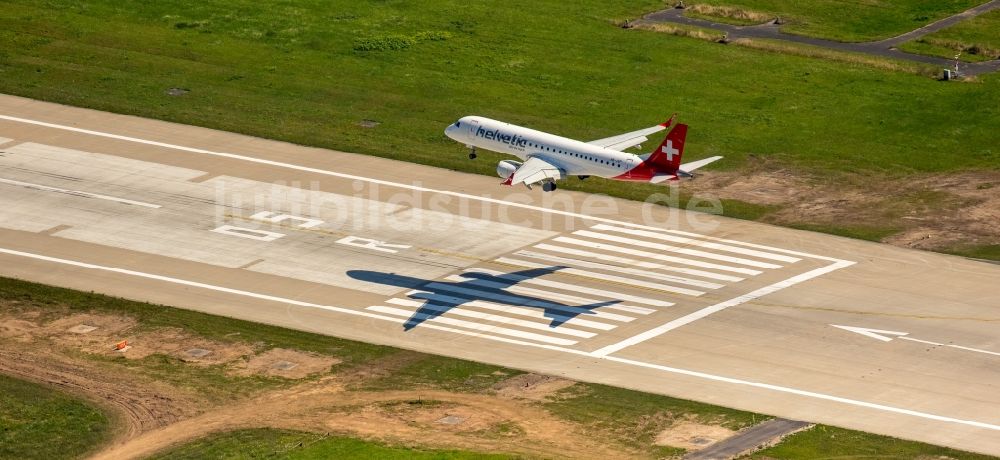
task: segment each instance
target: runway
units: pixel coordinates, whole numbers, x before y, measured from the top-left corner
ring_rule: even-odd
[[[507,189],[496,179],[360,155],[298,146],[206,129],[0,96],[0,274],[272,324],[658,393],[801,420],[826,423],[1000,456],[1000,266],[974,261],[575,192]]]

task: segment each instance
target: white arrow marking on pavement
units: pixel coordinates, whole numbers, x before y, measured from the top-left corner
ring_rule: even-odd
[[[837,325],[831,325],[831,326],[853,332],[869,337],[885,342],[889,342],[893,339],[880,334],[883,334],[897,336],[904,336],[909,334],[905,332],[891,331],[876,329]]]
[[[905,332],[891,331],[876,329],[837,325],[831,324],[831,326],[859,334],[885,342],[889,342],[894,338],[932,345],[939,346],[943,346],[968,351],[992,355],[1000,357],[1000,353],[991,351],[967,347],[958,345],[941,343],[906,337],[909,333]],[[886,337],[888,336],[896,336],[894,337]]]

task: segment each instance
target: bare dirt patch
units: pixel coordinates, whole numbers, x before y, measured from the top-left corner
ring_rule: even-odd
[[[691,191],[700,196],[712,196],[763,205],[772,205],[781,208],[764,217],[762,221],[783,225],[813,225],[834,228],[890,228],[899,231],[887,238],[883,242],[899,246],[931,250],[940,250],[962,245],[1000,244],[1000,190],[1000,172],[957,173],[944,175],[937,174],[905,179],[866,176],[810,177],[782,168],[774,162],[762,161],[744,171],[706,174],[689,183]]]
[[[418,399],[394,401],[369,405],[364,408],[361,413],[373,418],[392,418],[408,424],[429,428],[434,425],[434,429],[456,432],[468,432],[485,430],[498,422],[503,421],[494,413],[484,413],[474,408],[454,402]]]
[[[60,350],[83,350],[89,353],[109,353],[114,342],[126,336],[133,348],[123,355],[134,360],[156,353],[180,357],[195,347],[211,351],[207,355],[185,359],[191,366],[228,362],[232,371],[244,375],[259,373],[297,378],[325,371],[338,362],[335,358],[287,349],[272,349],[255,356],[253,344],[211,342],[180,329],[145,330],[132,318],[91,313],[57,316],[58,311],[10,310],[0,316],[0,373],[58,387],[91,400],[115,413],[124,424],[113,442],[95,457],[100,458],[141,458],[168,447],[190,441],[213,433],[238,429],[264,427],[340,433],[371,439],[438,448],[512,452],[547,458],[630,458],[636,454],[603,443],[526,401],[545,396],[574,382],[532,374],[519,375],[496,387],[497,395],[457,393],[430,389],[411,391],[347,391],[354,384],[386,376],[427,355],[403,350],[337,374],[228,402],[212,402],[193,390],[143,376],[127,368],[105,361],[60,354]],[[84,323],[96,328],[80,335],[67,330]],[[34,343],[19,349],[23,339]],[[291,369],[281,363],[296,363]],[[42,316],[55,319],[43,323]]]
[[[723,199],[733,199],[751,203],[766,205],[781,205],[795,201],[801,192],[809,187],[806,180],[787,171],[779,170],[775,171],[764,171],[745,173],[716,173],[699,176],[697,180],[689,182],[692,190],[700,194],[712,194]]]
[[[137,320],[126,316],[91,313],[78,313],[56,319],[43,325],[37,336],[48,338],[60,345],[69,347],[93,354],[111,354],[115,343],[127,337],[128,331],[137,325]],[[84,327],[80,326],[89,326],[94,328]]]
[[[140,359],[155,354],[161,354],[175,357],[189,363],[206,366],[230,363],[254,353],[253,347],[247,344],[238,342],[224,342],[214,341],[195,336],[183,330],[175,328],[163,328],[150,331],[138,331],[128,337],[130,348],[124,355],[127,359]],[[208,353],[188,353],[193,350],[204,350]]]
[[[754,24],[762,24],[774,20],[776,16],[768,14],[741,8],[703,4],[696,4],[686,7],[692,13],[708,16],[731,19]]]
[[[942,216],[926,212],[912,217],[910,226],[905,231],[886,240],[887,243],[920,249],[937,249],[965,245],[983,245],[1000,243],[1000,195],[1000,173],[966,173],[915,180],[912,186],[919,189],[928,189],[953,195],[962,202],[962,207]]]
[[[246,401],[213,410],[110,447],[95,457],[108,459],[141,458],[168,447],[218,432],[257,427],[298,429],[317,432],[340,432],[362,437],[441,448],[512,452],[549,458],[628,458],[635,455],[602,444],[576,431],[572,425],[555,418],[543,410],[492,396],[455,393],[437,390],[368,392],[345,391],[334,376],[268,393]],[[483,432],[489,432],[501,422],[517,426],[518,437],[478,436]],[[461,418],[461,423],[438,423],[448,417]]]
[[[18,342],[25,343],[31,342],[38,331],[40,327],[36,322],[9,316],[0,316],[0,338],[12,339]]]
[[[118,439],[125,439],[136,436],[144,432],[164,427],[198,413],[205,403],[194,394],[177,388],[105,366],[100,366],[78,359],[63,357],[49,351],[27,350],[10,350],[0,347],[0,373],[56,387],[88,399],[103,407],[110,409],[122,422]]]
[[[274,348],[263,353],[236,361],[230,365],[229,374],[239,376],[260,375],[275,376],[293,379],[300,379],[318,373],[329,371],[332,366],[341,363],[338,359],[332,357],[281,348]]]
[[[535,401],[543,401],[551,399],[557,392],[573,385],[577,382],[556,377],[531,373],[518,375],[502,381],[492,387],[498,396],[509,399],[523,399]]]
[[[676,447],[691,450],[698,450],[715,443],[728,438],[737,433],[722,426],[701,424],[690,420],[681,420],[660,432],[654,440],[655,445]]]

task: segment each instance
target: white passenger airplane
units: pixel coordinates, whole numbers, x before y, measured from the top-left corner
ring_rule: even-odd
[[[680,164],[688,126],[680,123],[670,131],[661,145],[651,153],[640,156],[622,151],[649,140],[646,136],[666,129],[673,123],[675,116],[656,126],[590,142],[582,142],[478,116],[465,116],[445,129],[445,134],[453,140],[466,144],[471,149],[469,159],[476,158],[476,147],[516,156],[525,162],[502,160],[497,167],[497,174],[504,179],[503,185],[525,184],[529,189],[540,182],[545,192],[556,190],[556,181],[569,176],[577,176],[583,179],[594,176],[618,180],[658,183],[677,180],[681,177],[693,177],[692,171],[722,158],[716,156],[684,164]]]

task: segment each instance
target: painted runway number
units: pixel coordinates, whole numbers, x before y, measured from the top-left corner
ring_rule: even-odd
[[[324,221],[317,219],[308,218],[286,214],[279,214],[267,211],[259,212],[251,216],[252,219],[273,223],[279,223],[287,220],[302,221],[297,227],[306,228],[312,228],[320,225],[324,223]]]
[[[369,238],[349,235],[336,241],[337,244],[363,248],[386,253],[397,253],[402,249],[410,249],[410,245],[395,244]],[[231,225],[223,225],[210,231],[217,233],[266,242],[271,242],[286,236],[286,234],[277,232],[247,228]],[[313,228],[323,224],[323,220],[267,211],[254,213],[250,218],[254,220],[275,224],[287,221],[296,221],[299,228]]]
[[[412,247],[408,245],[392,244],[383,241],[355,236],[348,236],[337,241],[338,244],[341,244],[369,249],[381,252],[394,253],[398,253],[400,249],[408,249]]]
[[[271,242],[286,236],[284,233],[245,228],[232,225],[223,225],[210,231],[222,234],[257,240],[258,241]],[[271,223],[280,223],[289,220],[301,222],[296,226],[302,228],[312,228],[320,225],[324,223],[322,220],[272,212],[268,211],[263,211],[254,214],[249,218],[260,221]]]
[[[222,234],[227,235],[267,242],[274,241],[286,235],[280,233],[261,230],[238,227],[230,225],[223,225],[210,231]]]

